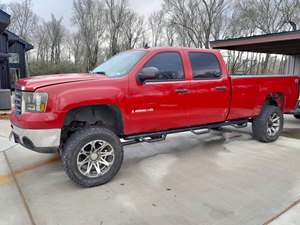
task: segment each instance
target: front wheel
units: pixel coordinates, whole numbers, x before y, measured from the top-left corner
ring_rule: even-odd
[[[283,114],[280,108],[273,106],[268,105],[263,108],[263,109],[260,115],[256,118],[253,121],[252,127],[253,133],[254,138],[262,142],[273,142],[277,140],[282,132],[283,128],[284,119]]]
[[[80,130],[71,136],[67,142],[62,153],[62,157],[65,171],[71,180],[83,187],[91,187],[104,184],[108,182],[116,175],[120,168],[123,160],[123,147],[118,137],[111,131],[105,128],[99,127],[100,128],[95,127]]]

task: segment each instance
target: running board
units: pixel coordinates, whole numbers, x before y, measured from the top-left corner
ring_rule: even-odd
[[[210,133],[211,129],[192,129],[191,132],[196,135],[200,135]]]
[[[232,125],[233,127],[239,129],[248,127],[248,123],[244,123],[242,124],[238,124]]]
[[[244,120],[227,121],[220,123],[211,124],[194,127],[190,127],[163,131],[148,133],[124,137],[124,142],[122,142],[123,147],[124,146],[144,142],[150,143],[159,141],[163,141],[166,139],[167,135],[172,134],[184,132],[188,132],[189,131],[196,135],[199,135],[209,133],[211,129],[219,128],[220,127],[236,125],[241,124],[248,123],[249,119],[242,119]],[[160,138],[152,138],[158,136]]]
[[[122,143],[123,146],[135,144],[144,142],[149,143],[164,141],[166,139],[167,135],[167,134],[163,135],[160,135],[162,136],[157,138],[149,137],[145,137],[137,139],[131,140],[126,141],[124,138],[125,141],[123,142]]]
[[[149,137],[145,137],[140,139],[141,142],[145,142],[149,143],[156,142],[164,141],[166,139],[167,135],[166,133],[165,135],[161,135],[163,136],[157,138]]]

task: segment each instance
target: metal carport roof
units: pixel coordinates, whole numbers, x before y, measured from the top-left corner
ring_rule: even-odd
[[[278,33],[259,35],[248,37],[244,37],[233,39],[219,40],[210,42],[211,47],[214,49],[222,49],[231,50],[252,52],[265,53],[275,54],[292,55],[300,55],[300,30],[294,31]]]

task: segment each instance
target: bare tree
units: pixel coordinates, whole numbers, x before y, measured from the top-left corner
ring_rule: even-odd
[[[34,33],[33,39],[35,43],[37,51],[36,58],[36,60],[41,62],[44,63],[49,62],[49,56],[50,42],[48,33],[47,28],[45,23],[42,23],[37,26]]]
[[[295,31],[296,30],[298,29],[297,23],[299,23],[300,21],[300,12],[299,14],[300,6],[300,0],[287,0],[283,1],[279,4],[278,5],[280,11],[285,19],[286,26],[287,26],[285,29],[288,30],[288,26],[290,26],[291,26],[291,30]]]
[[[152,13],[149,18],[148,21],[150,31],[151,39],[151,46],[158,46],[162,44],[162,40],[164,35],[163,30],[164,32],[164,27],[165,23],[164,18],[164,14],[163,10],[158,10],[160,11],[154,12]]]
[[[178,32],[179,37],[181,37],[181,43],[186,44],[190,43],[195,47],[202,47],[209,48],[209,42],[213,35],[214,29],[214,25],[218,22],[222,21],[221,18],[226,8],[225,0],[164,0],[164,8],[167,12],[168,17],[171,24],[173,24]],[[215,33],[219,31],[217,29]],[[188,38],[189,40],[185,39]]]
[[[195,5],[200,3],[195,0],[165,0],[163,5],[164,9],[167,13],[166,15],[170,25],[175,27],[178,32],[177,32],[181,38],[180,42],[186,44],[185,38],[188,38],[192,43],[194,47],[203,47],[203,42],[201,32],[202,34],[203,29],[199,16],[196,12],[195,7],[199,6]]]
[[[121,30],[120,37],[120,41],[121,49],[119,50],[127,50],[135,48],[140,41],[145,31],[144,28],[144,21],[142,17],[138,16],[135,12],[131,10],[127,10],[127,11],[124,18],[124,23]]]
[[[84,50],[81,35],[78,31],[70,36],[70,42],[69,40],[70,46],[70,47],[72,54],[74,58],[74,62],[76,65],[81,64],[82,60],[82,57]]]
[[[11,3],[8,5],[9,9],[9,13],[11,14],[11,23],[9,27],[10,30],[18,35],[22,38],[28,41],[30,41],[32,37],[33,32],[38,22],[38,18],[36,14],[33,12],[32,7],[32,1],[30,0],[23,0],[21,3],[17,2]]]
[[[256,32],[266,34],[270,33],[274,33],[287,30],[289,29],[289,22],[295,19],[299,19],[299,15],[300,5],[299,0],[247,0],[243,1],[237,1],[236,8],[237,12],[240,12],[240,17],[242,18],[250,24],[256,27]]]
[[[200,16],[200,21],[203,27],[203,36],[204,44],[205,48],[209,48],[209,43],[210,39],[213,34],[214,33],[219,32],[221,28],[221,23],[223,20],[223,15],[224,11],[226,8],[225,0],[201,0],[203,6],[202,8],[200,3],[200,7],[196,7],[196,9]],[[218,25],[216,24],[219,23],[219,25],[215,31],[214,29],[214,25]]]
[[[127,12],[128,5],[128,1],[126,0],[105,0],[106,8],[107,6],[106,15],[106,22],[108,25],[109,50],[109,56],[112,56],[116,54],[120,51],[119,41],[120,35],[124,25]]]
[[[95,0],[74,0],[74,18],[75,24],[77,24],[79,28],[80,35],[84,46],[84,52],[85,66],[87,71],[93,69],[96,65],[98,61],[99,48],[100,42],[103,42],[102,38],[105,30],[104,15],[104,8],[103,3]]]
[[[61,53],[62,43],[64,35],[65,29],[62,24],[62,17],[58,19],[52,14],[51,17],[51,21],[47,22],[46,24],[47,34],[49,35],[50,47],[50,62],[52,63],[56,63],[56,64],[60,63],[61,59]]]
[[[176,36],[176,31],[174,27],[170,26],[169,27],[166,21],[165,24],[165,32],[167,40],[167,45],[172,47],[173,45],[174,47]]]

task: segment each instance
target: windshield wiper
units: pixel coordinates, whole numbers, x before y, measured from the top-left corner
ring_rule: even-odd
[[[96,72],[91,72],[91,74],[105,75],[107,74],[103,71],[98,71]]]

